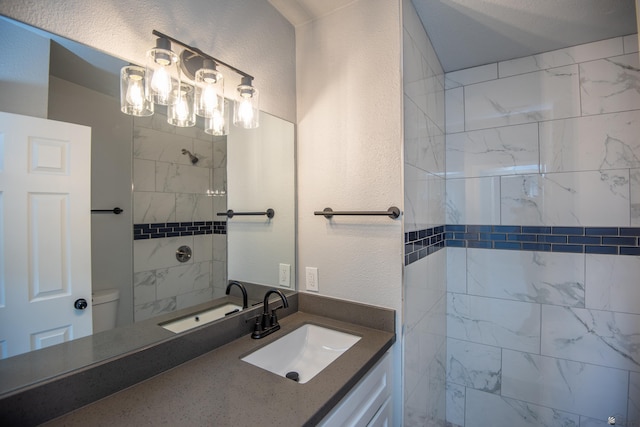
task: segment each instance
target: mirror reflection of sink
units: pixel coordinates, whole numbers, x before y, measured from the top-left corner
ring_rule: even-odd
[[[286,378],[288,373],[298,373],[298,383],[306,383],[335,360],[343,353],[361,339],[362,337],[311,324],[305,324],[290,333],[242,358],[241,360]]]
[[[176,333],[182,332],[211,322],[225,317],[225,316],[242,310],[242,306],[240,305],[229,303],[199,312],[191,314],[185,317],[163,323],[159,325],[166,329]]]

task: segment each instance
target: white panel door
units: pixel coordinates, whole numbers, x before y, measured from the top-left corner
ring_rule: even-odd
[[[0,112],[0,357],[4,358],[92,334],[91,289],[90,190],[91,129],[84,126]],[[74,309],[74,302],[81,298],[86,300],[88,306],[83,310]]]

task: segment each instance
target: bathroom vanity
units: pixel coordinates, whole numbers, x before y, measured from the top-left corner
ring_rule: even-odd
[[[280,330],[262,339],[250,338],[254,318],[263,307],[243,311],[229,318],[176,335],[175,342],[180,346],[193,344],[202,345],[200,335],[210,330],[217,330],[218,345],[201,355],[85,406],[51,420],[47,425],[125,425],[155,424],[184,425],[317,425],[326,415],[347,417],[355,409],[367,409],[372,417],[385,402],[388,406],[391,387],[389,356],[384,357],[395,341],[395,311],[308,294],[295,294],[290,297],[290,311],[282,313]],[[301,384],[243,361],[242,358],[306,324],[311,324],[361,337],[355,344],[308,382]],[[364,388],[369,395],[371,388],[355,386],[370,372],[377,373],[375,381],[383,385],[379,397],[371,401],[360,398],[338,405],[352,389]],[[162,353],[149,353],[153,358],[163,357],[171,360],[180,349],[170,346],[170,340],[165,342]],[[158,360],[145,360],[144,350],[125,357],[133,357],[131,364],[162,363]],[[48,396],[36,393],[29,398],[46,400]],[[6,406],[0,400],[0,413],[4,418]],[[121,376],[127,376],[127,364],[122,364]],[[331,411],[337,405],[342,409],[342,414]],[[65,399],[73,399],[77,397],[68,392]],[[32,402],[35,411],[39,402]],[[5,418],[1,422],[17,421]],[[68,376],[84,375],[80,372]]]

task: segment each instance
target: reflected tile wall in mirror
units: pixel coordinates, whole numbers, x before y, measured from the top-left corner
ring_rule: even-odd
[[[166,116],[158,113],[151,117],[134,119],[134,233],[134,268],[136,281],[134,285],[135,320],[138,321],[191,306],[223,296],[226,283],[226,238],[213,238],[221,230],[218,224],[223,224],[214,213],[217,208],[226,212],[226,194],[210,195],[217,190],[226,190],[226,139],[208,135],[198,128],[177,128],[166,124]],[[184,244],[193,249],[193,258],[184,264],[175,259],[175,251]],[[187,150],[199,159],[195,165],[182,150]]]

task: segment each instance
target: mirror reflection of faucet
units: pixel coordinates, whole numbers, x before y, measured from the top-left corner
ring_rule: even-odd
[[[256,317],[256,321],[254,327],[254,331],[251,336],[254,339],[260,339],[280,329],[276,313],[277,310],[283,308],[288,308],[289,305],[286,297],[279,289],[271,289],[265,293],[263,304],[263,313]],[[272,310],[269,315],[269,296],[272,294],[277,294],[282,301],[283,305],[277,307]]]
[[[248,308],[248,295],[246,289],[242,283],[236,281],[232,281],[227,285],[226,292],[225,290],[226,295],[229,295],[232,286],[236,286],[239,287],[242,293],[243,299],[243,307],[241,308],[245,309]]]

